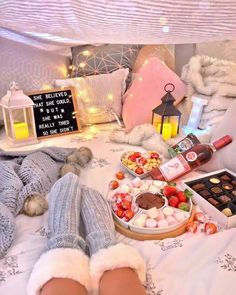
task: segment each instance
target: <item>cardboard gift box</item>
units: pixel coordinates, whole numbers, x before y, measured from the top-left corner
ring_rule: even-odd
[[[222,169],[210,173],[204,174],[196,178],[191,178],[186,180],[182,183],[184,187],[193,193],[192,199],[194,203],[198,204],[201,208],[204,211],[210,216],[217,222],[225,228],[229,228],[236,227],[236,174],[228,169]]]

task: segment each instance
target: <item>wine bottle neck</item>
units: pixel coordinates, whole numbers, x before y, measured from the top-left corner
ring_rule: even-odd
[[[213,142],[212,145],[214,146],[215,150],[218,150],[232,142],[232,138],[228,135],[225,136]]]

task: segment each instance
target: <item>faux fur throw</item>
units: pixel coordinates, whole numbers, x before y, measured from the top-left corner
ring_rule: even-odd
[[[171,139],[167,141],[163,141],[161,135],[157,133],[154,127],[150,124],[143,124],[135,127],[132,131],[128,133],[124,128],[115,129],[110,133],[109,138],[112,141],[118,143],[124,143],[136,146],[141,146],[147,150],[154,150],[158,152],[161,156],[164,162],[170,158],[168,152],[168,147],[175,144],[184,138],[187,135],[182,132],[176,137]],[[201,142],[209,142],[210,133],[203,132],[202,134],[199,133],[198,137]]]
[[[224,60],[221,60],[207,56],[200,56],[198,55],[191,58],[188,64],[183,67],[181,79],[187,84],[187,96],[190,101],[192,94],[201,94],[207,97],[203,97],[208,100],[208,105],[204,107],[202,117],[200,123],[199,128],[204,129],[214,126],[219,122],[220,122],[228,107],[236,97],[236,63]]]

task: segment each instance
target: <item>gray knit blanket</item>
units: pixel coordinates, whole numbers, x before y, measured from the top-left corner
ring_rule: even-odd
[[[75,150],[70,148],[71,149],[52,147],[47,148],[43,148],[31,151],[23,152],[13,151],[15,152],[8,152],[0,149],[0,258],[4,256],[11,245],[14,238],[14,231],[15,225],[14,220],[16,215],[20,212],[27,197],[33,193],[39,193],[45,196],[59,177],[59,169],[64,162],[68,154]]]

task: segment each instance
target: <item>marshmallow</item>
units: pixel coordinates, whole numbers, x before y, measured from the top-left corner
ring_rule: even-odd
[[[162,211],[158,211],[158,216],[156,218],[157,222],[158,221],[165,219],[165,217]]]
[[[154,194],[158,193],[159,191],[159,190],[156,186],[152,185],[151,184],[148,190],[150,192]]]
[[[131,188],[126,184],[124,184],[120,187],[120,191],[126,193],[127,193],[131,192]]]
[[[185,215],[185,214],[181,212],[177,212],[173,214],[174,218],[178,221],[180,221],[184,220],[186,216]]]
[[[134,188],[138,188],[142,186],[143,182],[139,177],[137,177],[132,180],[132,185]]]
[[[149,218],[153,219],[157,218],[158,214],[158,209],[155,207],[152,208],[147,210],[146,213],[147,214]]]
[[[149,228],[153,228],[157,227],[157,221],[154,219],[148,218],[145,223],[145,226]]]
[[[169,226],[176,224],[177,224],[177,220],[172,216],[168,216],[166,219],[168,223]]]
[[[166,219],[162,219],[164,220],[159,220],[157,223],[157,224],[159,228],[168,227],[168,223]]]
[[[140,188],[141,191],[147,191],[149,187],[150,186],[146,183],[143,183]]]
[[[165,216],[169,216],[173,214],[174,213],[174,209],[171,207],[165,207],[163,210],[163,212]]]
[[[141,214],[134,220],[133,224],[140,227],[145,227],[145,223],[147,218],[147,215],[145,214]]]

